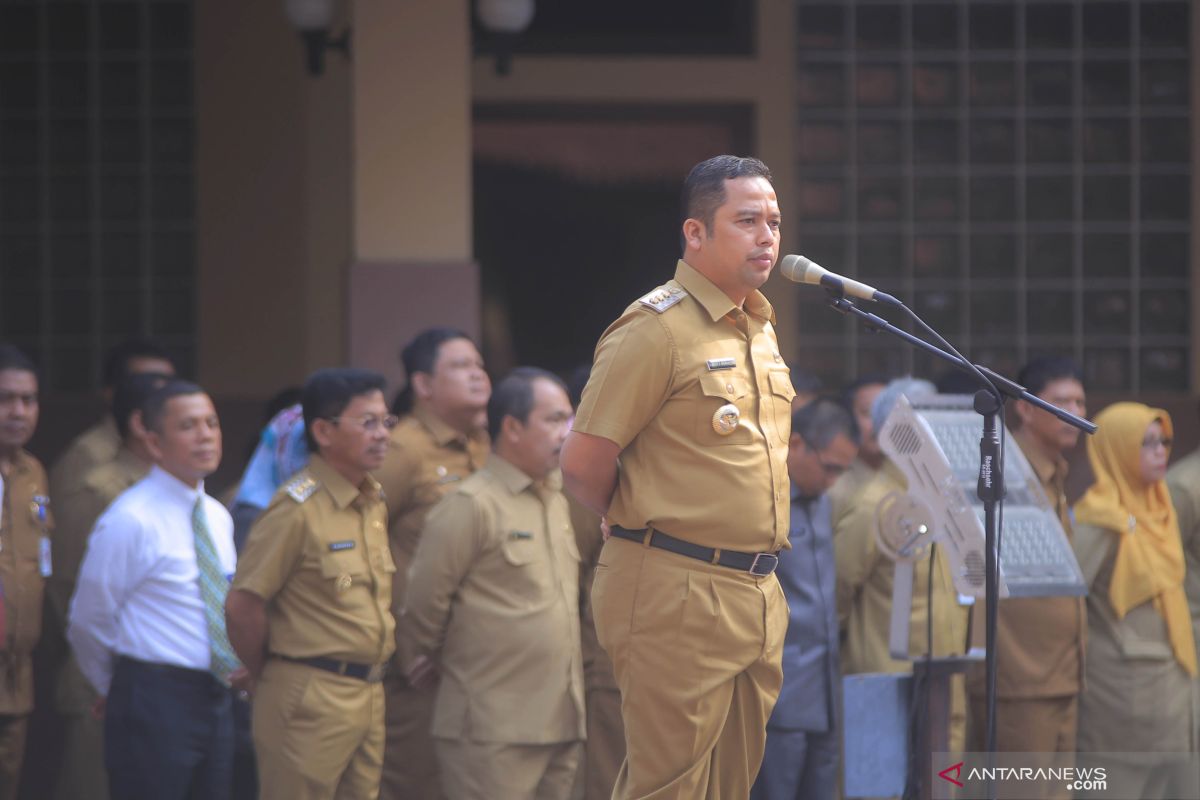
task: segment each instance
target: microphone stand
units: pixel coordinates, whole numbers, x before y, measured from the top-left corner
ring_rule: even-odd
[[[986,693],[987,724],[986,729],[986,750],[989,760],[989,767],[993,766],[996,743],[995,701],[996,697],[996,636],[999,582],[997,508],[1005,495],[1001,435],[996,419],[1004,401],[1001,395],[1026,401],[1088,434],[1096,433],[1096,425],[1048,403],[1014,382],[985,367],[971,363],[905,305],[888,295],[885,302],[904,311],[947,348],[943,349],[897,327],[881,317],[862,310],[848,299],[841,290],[826,287],[830,305],[839,312],[852,315],[873,329],[886,332],[972,375],[983,388],[975,394],[973,409],[983,417],[983,433],[980,443],[981,458],[977,494],[984,506],[985,513]],[[989,776],[986,792],[990,800],[995,800],[995,785]]]

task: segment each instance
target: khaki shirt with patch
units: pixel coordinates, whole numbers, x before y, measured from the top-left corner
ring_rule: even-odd
[[[699,545],[746,552],[778,550],[788,546],[790,487],[786,466],[792,399],[795,393],[773,329],[774,311],[764,296],[755,290],[739,310],[724,292],[685,262],[678,262],[674,280],[629,306],[602,336],[596,349],[594,366],[573,429],[610,440],[621,448],[618,483],[607,515],[611,523],[630,529],[650,527]],[[726,436],[715,430],[714,421],[729,404],[738,411],[737,426]]]
[[[318,455],[313,455],[307,467],[282,486],[252,528],[239,559],[232,587],[253,593],[267,602],[268,653],[295,658],[325,657],[363,664],[380,664],[390,658],[394,650],[395,623],[391,610],[391,587],[394,568],[387,541],[386,510],[375,479],[369,477],[362,487],[354,486]]]
[[[1027,699],[1070,696],[1079,693],[1082,684],[1086,635],[1086,601],[1084,597],[1033,597],[1004,599],[1000,602],[997,617],[997,696],[1004,699]],[[1072,532],[1064,486],[1068,465],[1064,458],[1046,459],[1021,429],[1012,434],[1040,481],[1050,505],[1054,508],[1069,539]],[[981,664],[972,666],[967,673],[968,692],[977,695],[985,694],[985,672]],[[972,635],[982,644],[985,628],[985,603],[976,603],[973,609]]]
[[[584,692],[579,622],[579,558],[558,473],[539,483],[494,453],[485,466],[432,509],[413,563],[401,626],[420,654],[437,658],[441,672],[431,732],[436,737],[517,744],[544,744],[585,739]]]
[[[114,460],[122,447],[122,441],[112,415],[106,415],[102,420],[76,437],[50,468],[50,485],[55,496],[61,496],[81,486],[86,475],[94,467]]]
[[[47,477],[41,463],[26,451],[18,451],[11,470],[5,477],[0,510],[0,575],[6,619],[6,636],[0,656],[0,714],[23,714],[32,710],[34,701],[31,654],[41,634],[44,584],[40,555],[42,547],[49,545],[54,523],[49,511],[50,502]]]

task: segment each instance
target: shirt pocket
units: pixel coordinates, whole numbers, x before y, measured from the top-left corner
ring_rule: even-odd
[[[776,433],[781,443],[787,444],[790,437],[792,402],[796,395],[790,376],[790,370],[784,369],[777,369],[769,371],[769,385],[771,393],[770,403]]]
[[[532,564],[537,558],[537,548],[541,546],[532,536],[519,536],[511,534],[502,544],[501,551],[505,561],[511,566],[520,567],[525,567]]]
[[[702,373],[699,378],[700,395],[695,413],[694,428],[695,440],[703,445],[712,446],[723,446],[745,444],[753,439],[751,419],[747,416],[751,413],[749,398],[749,381],[739,374],[728,372]],[[732,406],[737,408],[736,428],[729,434],[718,433],[717,419],[724,406]],[[733,423],[732,412],[725,414],[725,422]]]
[[[358,548],[351,550],[323,553],[320,557],[320,570],[323,584],[330,595],[339,600],[343,600],[349,596],[354,587],[369,587],[371,578]]]

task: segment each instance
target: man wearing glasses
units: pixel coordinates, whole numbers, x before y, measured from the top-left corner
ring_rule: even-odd
[[[388,452],[389,432],[397,424],[384,403],[382,375],[357,369],[325,369],[312,374],[305,384],[302,401],[310,464],[282,487],[250,530],[225,607],[230,640],[256,682],[252,726],[260,784],[260,798],[298,800],[341,797],[377,798],[384,748],[384,695],[381,679],[395,648],[391,587],[395,566],[388,547],[386,510],[379,485],[370,473],[379,468]]]
[[[859,433],[852,414],[833,399],[816,398],[793,413],[787,465],[792,487],[789,539],[792,549],[781,556],[777,574],[789,605],[789,624],[783,651],[783,687],[767,726],[767,741],[762,767],[751,794],[752,800],[824,800],[834,797],[839,750],[840,676],[831,505],[827,491],[854,461],[858,451]]]

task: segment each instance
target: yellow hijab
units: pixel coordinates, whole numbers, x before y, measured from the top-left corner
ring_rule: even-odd
[[[1094,418],[1099,430],[1087,440],[1087,451],[1096,481],[1075,507],[1075,520],[1117,532],[1118,544],[1109,591],[1109,602],[1120,619],[1131,609],[1151,600],[1165,621],[1175,658],[1194,677],[1197,673],[1197,661],[1187,597],[1183,588],[1185,563],[1176,514],[1164,479],[1146,486],[1141,479],[1141,447],[1148,428],[1155,421],[1161,422],[1163,438],[1174,435],[1170,415],[1162,409],[1153,409],[1139,403],[1123,402],[1110,405]]]

